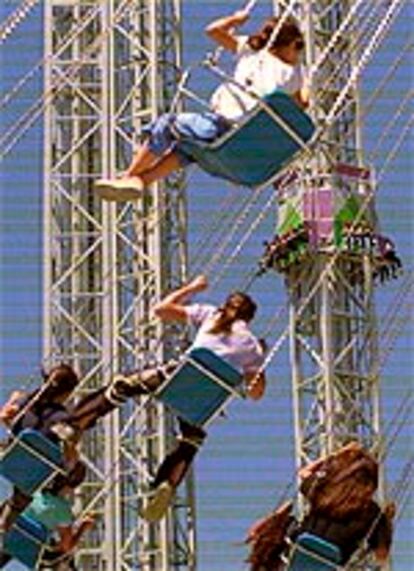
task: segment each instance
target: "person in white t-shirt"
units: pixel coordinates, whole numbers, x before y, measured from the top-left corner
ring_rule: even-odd
[[[279,88],[292,96],[301,107],[307,107],[308,97],[305,85],[303,66],[299,63],[299,55],[304,46],[304,42],[296,22],[291,18],[286,19],[270,47],[268,43],[275,28],[278,24],[278,18],[272,17],[267,20],[258,34],[250,36],[237,36],[229,35],[220,22],[213,23],[207,30],[210,36],[229,50],[235,52],[238,58],[233,77],[234,81],[229,81],[219,86],[211,98],[211,104],[214,111],[228,119],[237,120],[256,105],[257,99],[248,92],[262,98]]]
[[[230,81],[220,85],[211,98],[211,112],[198,113],[188,112],[163,114],[142,130],[147,136],[146,141],[140,145],[126,173],[120,178],[98,180],[95,185],[96,192],[105,200],[116,201],[132,200],[138,198],[145,187],[165,177],[194,160],[180,148],[180,138],[193,139],[209,142],[213,141],[229,130],[234,123],[255,106],[257,99],[249,93],[262,97],[278,89],[285,90],[302,108],[308,105],[308,94],[304,82],[304,76],[300,62],[300,54],[304,47],[303,36],[296,21],[290,16],[281,24],[275,16],[266,20],[259,32],[248,37],[237,35],[235,30],[249,19],[249,13],[243,9],[229,16],[216,20],[206,28],[207,35],[227,50],[236,54],[237,58],[234,74],[234,83]],[[280,29],[270,44],[274,30],[280,25]]]
[[[264,344],[255,337],[248,327],[256,312],[256,303],[244,292],[233,292],[219,308],[209,304],[191,304],[187,302],[191,296],[206,289],[208,285],[205,276],[199,276],[189,283],[169,294],[154,307],[154,312],[163,322],[182,322],[191,324],[198,329],[191,348],[200,347],[208,348],[239,371],[243,376],[248,397],[256,401],[263,396],[265,389],[265,375],[262,369],[264,361]],[[81,399],[72,410],[68,424],[81,432],[94,426],[98,420],[131,398],[154,392],[177,366],[177,362],[171,362],[164,366],[149,369],[128,375],[117,375],[109,386],[105,386]],[[205,431],[198,427],[192,425],[182,419],[178,419],[181,435],[174,450],[168,454],[160,466],[153,482],[155,492],[143,515],[150,521],[156,521],[163,516],[176,489],[183,479],[206,435]]]

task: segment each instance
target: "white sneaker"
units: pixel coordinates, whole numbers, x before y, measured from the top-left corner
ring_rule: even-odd
[[[141,514],[144,519],[152,523],[160,520],[165,514],[168,509],[175,492],[175,488],[167,481],[160,484],[156,489],[153,497],[149,500],[147,505]]]
[[[137,199],[141,197],[144,189],[144,183],[140,177],[135,176],[133,177],[127,177],[116,179],[101,179],[95,182],[94,189],[98,196],[104,200],[108,201],[123,202]]]

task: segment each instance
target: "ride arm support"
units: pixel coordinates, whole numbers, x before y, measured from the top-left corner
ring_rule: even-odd
[[[237,37],[234,32],[234,28],[235,28],[245,23],[249,18],[249,12],[245,10],[240,10],[231,15],[215,20],[206,27],[205,31],[209,38],[210,38],[226,49],[232,52],[236,52],[238,45]]]

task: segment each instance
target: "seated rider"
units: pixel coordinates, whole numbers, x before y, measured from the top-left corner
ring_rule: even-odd
[[[181,321],[189,323],[199,328],[191,348],[200,347],[208,348],[228,362],[243,374],[249,397],[255,400],[262,398],[265,387],[265,377],[261,369],[264,359],[263,349],[260,343],[250,331],[247,324],[254,318],[256,306],[252,299],[244,293],[236,292],[230,295],[222,306],[218,308],[212,305],[185,303],[190,296],[207,288],[207,279],[200,275],[188,284],[169,294],[154,307],[155,314],[165,322]],[[72,412],[71,425],[81,430],[94,426],[98,419],[122,404],[129,398],[155,391],[176,367],[176,363],[162,367],[146,370],[127,376],[117,376],[111,384],[89,394],[77,404]],[[205,439],[206,433],[200,428],[179,419],[179,425],[181,436],[176,447],[165,459],[159,468],[154,480],[155,494],[143,516],[154,522],[164,514],[177,487],[183,479],[199,447]]]
[[[16,437],[23,429],[34,429],[57,444],[64,440],[67,435],[62,433],[62,428],[67,426],[62,423],[67,419],[67,410],[64,404],[78,384],[78,376],[68,364],[61,364],[52,368],[49,373],[44,375],[44,382],[39,388],[28,394],[21,391],[14,391],[7,402],[0,410],[0,420]],[[8,529],[15,519],[28,505],[32,498],[14,487],[12,496],[0,506],[0,534]]]
[[[299,471],[302,482],[300,490],[308,502],[308,510],[302,521],[293,526],[290,517],[291,504],[287,504],[253,526],[247,538],[253,543],[249,560],[252,564],[251,571],[283,569],[281,557],[287,546],[286,537],[294,541],[300,534],[307,532],[315,535],[339,547],[342,558],[340,564],[344,566],[365,540],[379,565],[383,565],[387,562],[392,541],[392,522],[395,512],[395,504],[389,503],[382,509],[373,498],[378,484],[378,463],[358,443],[352,442],[336,452],[314,462]]]
[[[24,510],[23,515],[42,524],[52,535],[50,542],[43,553],[40,568],[44,565],[49,568],[67,557],[74,549],[83,535],[94,523],[94,518],[88,515],[83,517],[77,524],[73,523],[74,519],[72,509],[73,491],[83,482],[86,472],[85,466],[79,459],[75,446],[71,445],[67,449],[67,459],[73,466],[66,475],[58,475],[53,481],[51,485],[35,493],[28,507]],[[4,552],[0,555],[1,567],[5,565],[12,557]]]
[[[241,36],[236,33],[237,28],[245,23],[249,17],[249,11],[240,10],[229,16],[218,19],[206,27],[207,35],[225,49],[237,55],[237,61],[234,73],[234,82],[228,81],[219,86],[212,96],[211,103],[212,111],[201,113],[187,112],[175,114],[166,112],[144,129],[147,139],[137,150],[132,162],[124,176],[116,179],[103,179],[96,182],[96,190],[103,199],[117,201],[133,200],[140,197],[144,188],[194,161],[190,155],[180,148],[180,138],[211,142],[218,138],[257,104],[257,99],[281,89],[290,95],[302,108],[308,104],[308,93],[304,85],[304,76],[300,62],[300,56],[305,44],[302,34],[296,21],[290,16],[281,25],[278,18],[272,17],[267,19],[257,33],[250,36]],[[278,34],[272,39],[276,26],[280,26]]]

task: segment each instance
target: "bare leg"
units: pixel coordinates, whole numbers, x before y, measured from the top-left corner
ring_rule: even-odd
[[[143,163],[134,160],[133,164],[125,177],[118,179],[102,179],[95,184],[95,189],[99,196],[105,200],[119,202],[124,202],[130,200],[135,200],[141,196],[145,187],[153,183],[166,177],[173,172],[179,169],[181,165],[178,157],[174,152],[170,151],[160,157],[153,166],[144,171],[140,171],[140,175],[134,174],[127,174],[133,172],[138,172],[133,169],[141,168]],[[150,160],[150,156],[155,157],[152,153],[142,151],[145,156],[145,161]]]
[[[149,169],[141,173],[140,177],[142,180],[145,186],[147,186],[154,182],[158,181],[168,176],[181,168],[181,164],[178,155],[171,151],[161,157],[155,165]]]
[[[83,431],[94,427],[99,419],[111,412],[117,407],[117,404],[110,401],[106,395],[109,386],[104,386],[94,391],[82,398],[79,402],[75,404],[70,412],[67,423],[77,429]]]
[[[66,422],[70,425],[82,431],[94,427],[99,419],[105,416],[111,412],[116,408],[121,406],[130,398],[154,392],[164,380],[164,376],[159,372],[157,368],[149,368],[126,376],[118,375],[115,377],[111,384],[100,388],[87,395],[74,405]],[[167,365],[167,371],[173,370],[177,364]]]
[[[181,483],[196,454],[206,437],[206,432],[200,428],[192,425],[180,418],[178,418],[181,437],[173,451],[168,454],[158,469],[152,486],[158,487],[162,482],[167,481],[175,488]]]
[[[147,143],[143,143],[137,150],[131,164],[125,173],[124,177],[131,177],[138,176],[145,171],[150,169],[159,161],[161,157],[155,154],[150,151]]]

